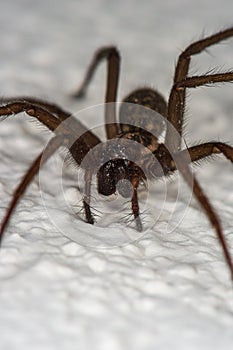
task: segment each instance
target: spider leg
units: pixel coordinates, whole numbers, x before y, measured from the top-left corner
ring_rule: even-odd
[[[6,228],[13,212],[20,199],[31,182],[36,174],[37,174],[40,168],[48,159],[63,143],[63,139],[60,138],[62,137],[55,136],[49,143],[49,147],[47,147],[45,153],[44,151],[40,153],[40,154],[35,160],[30,167],[17,187],[13,194],[13,196],[4,218],[1,224],[0,233],[0,245]]]
[[[192,162],[194,162],[214,154],[218,154],[222,153],[226,158],[233,162],[233,147],[221,142],[208,142],[202,144],[191,147],[184,151],[185,152],[189,151],[189,155]]]
[[[174,84],[171,90],[169,98],[168,109],[168,120],[172,126],[168,125],[165,138],[165,143],[168,147],[168,149],[172,149],[175,151],[179,151],[181,146],[181,140],[179,136],[182,136],[183,121],[185,102],[186,87],[190,87],[183,84],[183,86],[179,86],[179,83],[192,78],[187,78],[191,57],[192,56],[202,52],[208,47],[228,38],[233,36],[233,26],[231,28],[221,31],[213,35],[195,42],[190,45],[180,54],[175,70],[174,80]],[[231,72],[223,74],[228,82],[228,78],[226,74],[231,74]],[[177,135],[174,134],[173,127],[178,131]],[[208,81],[201,84],[202,85],[212,82]]]
[[[90,170],[86,170],[85,173],[85,193],[83,199],[83,204],[86,220],[88,223],[93,224],[94,224],[94,220],[93,216],[91,212],[90,205],[91,184],[92,177],[92,173]]]
[[[83,158],[88,151],[93,147],[97,145],[100,141],[98,137],[90,131],[82,124],[72,116],[69,117],[64,115],[65,120],[63,123],[46,109],[39,106],[28,101],[24,100],[25,101],[17,101],[9,103],[0,107],[0,116],[7,116],[14,115],[18,114],[22,112],[26,112],[29,116],[34,117],[43,124],[50,130],[54,132],[58,129],[60,133],[62,132],[68,136],[73,135],[74,142],[72,146],[70,147],[70,151],[75,161],[80,164]],[[79,139],[76,140],[76,132],[81,135]],[[81,156],[78,151],[79,147],[83,150]]]
[[[178,168],[184,179],[189,186],[192,190],[196,197],[217,234],[218,239],[222,247],[225,259],[230,271],[232,280],[233,280],[233,263],[227,243],[224,237],[221,225],[217,215],[214,210],[208,199],[204,193],[201,187],[189,168],[186,157],[187,153],[180,152],[174,157]]]
[[[140,216],[139,206],[138,199],[137,188],[139,184],[139,180],[136,176],[132,181],[133,191],[133,193],[131,201],[132,210],[136,224],[137,228],[137,229],[140,233],[142,230],[142,224]]]
[[[182,90],[185,88],[194,88],[200,86],[208,85],[216,83],[227,82],[232,82],[233,80],[233,72],[225,72],[227,73],[213,74],[201,76],[196,76],[188,77],[185,79],[181,81],[176,84],[176,89],[178,90]]]
[[[53,146],[47,147],[45,152],[42,152],[34,161],[31,167],[30,167],[15,191],[11,202],[5,217],[4,217],[0,231],[0,241],[1,241],[4,231],[8,223],[13,211],[22,195],[23,194],[35,175],[43,164],[55,151],[58,147],[63,146],[67,147],[77,164],[79,165],[89,150],[101,141],[92,133],[78,121],[75,118],[71,117],[63,122],[56,117],[46,109],[40,107],[38,103],[34,105],[31,101],[23,101],[18,101],[7,103],[6,105],[0,106],[0,116],[8,116],[17,114],[23,112],[27,113],[29,116],[34,117],[39,121],[57,134],[57,136],[51,141]],[[75,130],[82,135],[77,139]]]
[[[117,99],[117,92],[119,79],[120,67],[120,56],[118,50],[114,47],[104,47],[98,50],[95,54],[89,66],[83,81],[81,85],[77,91],[72,95],[75,97],[83,97],[86,93],[87,88],[92,79],[94,73],[97,67],[102,60],[107,59],[108,66],[107,71],[107,83],[105,99],[105,127],[108,140],[109,139],[114,138],[119,132],[119,130],[116,118],[116,108],[115,103]]]
[[[61,122],[53,115],[46,110],[38,106],[26,101],[14,101],[16,102],[7,103],[6,105],[0,106],[0,116],[8,116],[17,114],[22,112],[26,112],[29,116],[33,116],[34,117],[52,131],[53,131],[58,127]]]
[[[73,93],[73,97],[79,98],[85,96],[88,87],[92,79],[96,69],[101,61],[107,59],[108,65],[108,75],[112,75],[107,77],[107,84],[112,86],[108,89],[111,90],[113,96],[116,96],[117,90],[119,72],[120,56],[117,48],[113,46],[108,47],[103,47],[99,49],[95,52],[94,56],[88,68],[82,83],[77,90]],[[114,84],[111,84],[110,81],[112,79],[114,80]],[[112,101],[107,101],[110,102]]]
[[[19,96],[15,97],[11,97],[1,98],[0,101],[2,103],[22,102],[27,102],[40,107],[47,110],[51,113],[55,115],[60,121],[64,121],[66,119],[71,116],[71,113],[66,111],[56,104],[37,98],[26,96]]]

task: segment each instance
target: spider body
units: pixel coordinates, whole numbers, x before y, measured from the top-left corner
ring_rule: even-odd
[[[85,173],[85,183],[83,199],[83,205],[86,221],[91,224],[95,224],[91,209],[91,185],[93,176],[97,176],[97,189],[100,194],[108,196],[118,191],[124,198],[131,198],[131,206],[136,226],[139,231],[143,229],[141,221],[137,192],[139,186],[142,181],[168,175],[178,170],[192,191],[213,227],[223,251],[225,259],[233,280],[233,264],[229,248],[225,239],[219,219],[208,199],[189,167],[189,163],[221,153],[233,163],[233,147],[221,142],[209,142],[183,149],[181,141],[183,129],[186,90],[217,83],[233,81],[233,71],[189,77],[189,67],[192,56],[200,53],[209,47],[233,36],[233,28],[229,28],[190,44],[180,55],[176,65],[173,83],[167,103],[160,93],[150,88],[143,88],[133,91],[124,99],[119,112],[119,122],[117,118],[116,105],[120,66],[120,56],[118,50],[114,47],[105,47],[98,50],[92,60],[82,84],[74,96],[79,97],[84,96],[97,66],[101,60],[107,60],[107,83],[105,101],[105,126],[107,141],[103,142],[90,130],[68,112],[56,105],[34,98],[26,98],[20,97],[5,99],[0,107],[0,117],[5,117],[23,112],[38,120],[55,134],[45,152],[41,153],[35,160],[16,189],[1,226],[0,239],[19,200],[34,177],[50,156],[61,146],[66,147],[77,165],[83,168]],[[160,137],[164,133],[164,140],[161,144]]]
[[[169,170],[165,163],[160,162],[160,172],[155,166],[155,161],[157,157],[156,152],[159,147],[158,137],[162,132],[164,128],[164,124],[161,119],[155,118],[154,113],[150,113],[151,110],[161,114],[165,117],[167,113],[167,105],[165,99],[157,91],[146,88],[142,88],[134,91],[124,99],[119,112],[119,126],[120,132],[115,138],[116,141],[106,146],[101,150],[102,158],[100,154],[95,155],[92,160],[101,158],[102,165],[96,164],[97,174],[97,180],[98,192],[103,195],[108,196],[118,192],[123,198],[130,198],[132,195],[132,186],[134,179],[138,179],[139,183],[147,178],[160,177],[168,174]],[[134,144],[137,143],[145,147],[138,149]],[[132,142],[124,144],[124,140],[129,140]],[[147,177],[145,174],[142,169],[147,169]],[[155,157],[153,162],[151,152]],[[134,158],[134,162],[129,160]],[[158,156],[162,153],[159,151]]]

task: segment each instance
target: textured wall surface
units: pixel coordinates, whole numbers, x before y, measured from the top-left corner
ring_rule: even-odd
[[[233,291],[226,265],[215,234],[195,200],[190,200],[190,192],[178,176],[174,182],[159,182],[151,187],[150,204],[151,210],[143,215],[145,222],[154,222],[141,236],[121,218],[130,213],[128,207],[115,213],[107,202],[94,228],[57,206],[62,196],[57,190],[59,155],[57,161],[50,161],[43,172],[42,184],[37,177],[19,204],[6,231],[0,253],[0,349],[48,350],[99,349],[103,350],[202,349],[232,349],[233,337]],[[5,2],[1,0],[0,27],[0,78],[0,96],[32,95],[53,101],[74,112],[104,102],[105,65],[103,63],[98,70],[85,100],[73,101],[68,95],[82,79],[86,67],[95,49],[103,45],[115,44],[121,49],[122,59],[120,98],[136,87],[142,85],[152,86],[168,97],[176,59],[180,51],[194,39],[232,25],[233,1],[187,1],[177,0],[172,2],[146,1],[115,1],[99,0],[92,2],[53,0],[34,2],[27,0],[16,0]],[[44,146],[51,134],[23,114],[2,121],[0,127],[0,212],[3,217],[15,187],[32,161]],[[233,144],[232,123],[233,113],[232,84],[208,88],[200,88],[189,92],[185,136],[186,142],[190,145],[201,141],[219,139]],[[195,168],[197,176],[221,218],[225,234],[230,246],[233,247],[233,178],[232,165],[220,157],[214,162],[203,162],[203,166]],[[224,70],[233,67],[233,38],[194,58],[191,73],[200,74],[214,67]],[[66,194],[69,200],[78,201],[72,169],[65,170]],[[91,127],[103,124],[103,120],[93,109],[82,122]],[[153,218],[161,209],[161,214],[155,223]],[[62,230],[57,226],[65,222]]]

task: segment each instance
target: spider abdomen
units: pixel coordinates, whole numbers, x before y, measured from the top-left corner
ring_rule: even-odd
[[[164,129],[165,125],[164,120],[167,116],[167,104],[165,100],[161,94],[154,90],[149,88],[135,90],[127,96],[123,101],[121,105],[119,116],[121,132],[125,133],[132,132],[136,132],[142,130],[149,132],[157,138],[159,137]]]

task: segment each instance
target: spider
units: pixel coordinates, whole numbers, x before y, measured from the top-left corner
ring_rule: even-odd
[[[200,205],[208,218],[216,233],[233,281],[233,263],[227,243],[224,237],[219,218],[201,187],[189,168],[189,163],[198,161],[214,154],[222,154],[233,163],[233,147],[221,142],[209,142],[194,146],[187,149],[189,161],[185,161],[185,152],[182,148],[181,142],[185,105],[186,89],[223,82],[233,82],[233,72],[228,72],[195,76],[188,76],[191,57],[200,53],[210,46],[218,43],[233,36],[233,26],[190,44],[179,56],[175,69],[174,80],[167,103],[160,93],[150,88],[141,88],[130,93],[122,102],[130,103],[131,109],[127,110],[129,120],[117,122],[115,103],[116,102],[120,68],[120,56],[116,47],[110,46],[99,49],[95,54],[88,68],[80,88],[74,94],[75,98],[84,96],[95,71],[101,61],[106,60],[107,64],[107,82],[105,102],[105,129],[108,142],[112,141],[129,140],[144,146],[149,152],[138,152],[135,159],[141,164],[146,163],[146,167],[150,169],[151,178],[156,177],[166,176],[178,170],[191,188]],[[15,190],[11,201],[2,222],[0,234],[1,241],[10,218],[17,204],[28,186],[41,167],[61,145],[67,148],[71,156],[78,166],[84,166],[85,184],[83,199],[83,206],[86,222],[94,225],[94,220],[90,205],[91,195],[91,185],[94,172],[92,164],[95,158],[95,150],[88,162],[82,163],[87,154],[101,144],[100,139],[91,131],[69,113],[57,105],[35,98],[16,97],[4,100],[0,108],[0,116],[5,117],[23,112],[30,116],[35,118],[56,135],[52,137],[46,152],[42,152],[34,161]],[[140,183],[146,176],[136,161],[129,160],[124,152],[118,152],[107,143],[98,151],[103,163],[96,172],[98,193],[108,196],[116,192],[118,181],[127,180],[131,187],[132,191],[125,184],[119,194],[131,198],[132,213],[138,230],[142,230],[138,200],[138,187]],[[164,142],[160,143],[157,136],[150,132],[153,127],[159,132],[164,128],[160,123],[156,124],[151,118],[145,118],[143,126],[139,125],[131,125],[130,121],[145,117],[140,115],[138,107],[143,106],[162,115],[168,122],[165,132]],[[112,152],[114,156],[110,159],[104,157]]]

